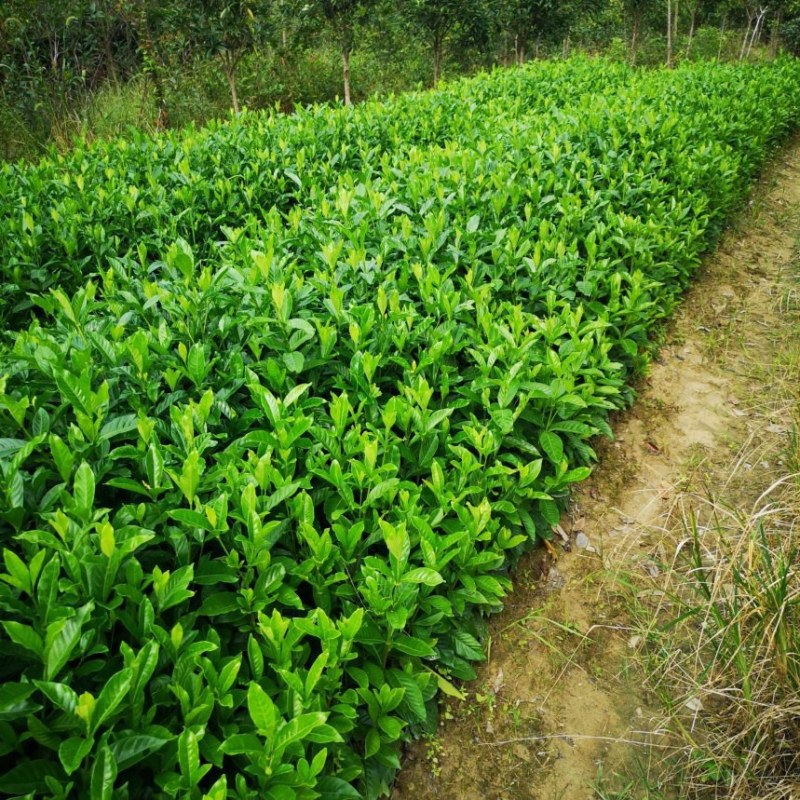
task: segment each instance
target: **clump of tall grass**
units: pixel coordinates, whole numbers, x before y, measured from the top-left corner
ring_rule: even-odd
[[[800,797],[800,515],[800,485],[793,475],[773,482],[746,514],[709,497],[687,496],[679,502],[681,538],[677,541],[676,556],[655,605],[644,606],[639,586],[635,610],[641,626],[649,687],[659,700],[665,716],[656,725],[666,757],[653,767],[663,791],[648,797],[723,798],[730,800],[774,800]]]

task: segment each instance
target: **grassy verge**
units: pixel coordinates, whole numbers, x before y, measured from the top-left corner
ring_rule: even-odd
[[[599,800],[648,800],[718,798],[730,800],[776,800],[800,797],[800,492],[800,336],[795,285],[783,298],[780,330],[772,331],[772,341],[784,340],[765,364],[753,365],[750,376],[767,388],[762,398],[752,398],[754,420],[749,438],[726,469],[701,469],[676,503],[666,549],[673,556],[656,578],[625,575],[620,581],[637,628],[638,659],[646,677],[646,686],[662,716],[653,726],[652,748],[640,755],[627,775],[599,775],[594,789]]]

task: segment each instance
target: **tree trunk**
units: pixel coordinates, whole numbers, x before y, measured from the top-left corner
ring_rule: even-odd
[[[756,21],[747,51],[747,57],[750,57],[753,45],[759,42],[763,29],[763,22],[767,12],[767,8],[763,7],[759,9]]]
[[[567,59],[565,58],[569,57],[571,46],[570,34],[568,32],[563,41],[562,50],[562,58]]]
[[[641,21],[641,11],[637,8],[633,14],[631,31],[630,52],[630,62],[631,66],[636,66],[638,51],[639,37]]]
[[[748,10],[747,17],[747,26],[742,43],[739,56],[739,62],[743,61],[747,48],[749,37],[750,39],[753,18],[750,12]]]
[[[435,33],[433,41],[433,88],[437,88],[439,81],[441,68],[443,49],[443,44],[442,37]]]
[[[725,39],[725,35],[727,23],[727,14],[723,14],[720,28],[718,52],[716,60],[718,64],[721,61],[721,57]]]
[[[673,9],[672,0],[667,0],[667,42],[666,65],[667,68],[672,68],[673,64],[673,28],[672,17]]]
[[[221,57],[224,72],[228,82],[232,105],[234,113],[238,115],[240,112],[236,80],[236,59],[231,53],[222,52]]]
[[[778,53],[780,38],[780,31],[783,20],[783,10],[779,9],[773,22],[770,39],[770,54],[771,58],[775,59]]]
[[[764,7],[762,10],[759,28],[758,29],[758,33],[754,43],[760,44],[762,40],[765,28],[765,24],[767,17],[768,7]]]
[[[345,46],[342,50],[343,83],[344,87],[344,103],[347,107],[351,105],[350,68],[350,48]]]
[[[686,58],[688,59],[691,53],[692,45],[696,27],[697,4],[696,4],[691,7],[690,23],[686,51]]]
[[[517,66],[521,66],[524,65],[526,58],[526,39],[517,33],[514,37],[514,61]]]

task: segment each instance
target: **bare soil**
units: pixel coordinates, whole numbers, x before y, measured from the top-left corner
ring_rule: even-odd
[[[779,466],[780,443],[791,423],[773,384],[782,371],[800,370],[785,346],[789,336],[787,309],[796,309],[795,257],[800,225],[800,139],[795,139],[775,158],[744,210],[703,265],[667,333],[666,340],[633,408],[614,422],[615,440],[601,447],[599,466],[574,498],[569,515],[561,522],[566,535],[550,554],[539,550],[522,562],[504,612],[491,619],[489,656],[476,681],[465,687],[467,701],[447,701],[437,737],[410,746],[392,796],[393,800],[581,800],[598,797],[593,787],[598,775],[632,770],[658,746],[657,711],[629,654],[639,645],[618,592],[620,576],[642,574],[657,577],[674,556],[674,540],[666,535],[676,502],[688,486],[706,482],[724,483],[726,473],[739,475],[735,491],[747,496],[766,484]],[[747,463],[731,466],[746,443]]]

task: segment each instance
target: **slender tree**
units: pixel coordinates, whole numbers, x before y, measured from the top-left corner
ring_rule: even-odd
[[[685,4],[689,19],[689,27],[687,35],[687,41],[685,53],[687,59],[691,54],[692,46],[696,30],[698,14],[701,5],[700,0],[686,0],[686,6]]]
[[[550,33],[558,16],[558,5],[556,0],[508,0],[504,4],[503,22],[508,31],[513,42],[515,62],[521,65],[526,60],[529,46],[533,45],[534,55],[538,57],[541,44],[544,37]]]
[[[437,86],[440,75],[445,40],[459,21],[462,3],[457,0],[410,0],[409,9],[413,19],[428,36],[432,45],[433,67],[433,87]]]
[[[743,10],[746,17],[746,26],[741,45],[739,56],[739,60],[742,61],[748,53],[751,45],[752,38],[756,31],[760,7],[756,0],[743,0],[742,5]]]
[[[269,16],[269,7],[266,0],[189,0],[186,4],[187,24],[184,28],[189,30],[192,45],[206,54],[216,58],[220,64],[231,94],[231,106],[236,114],[240,111],[237,81],[237,68],[244,55],[261,44]]]
[[[374,0],[316,0],[316,10],[325,20],[334,34],[340,51],[342,63],[342,74],[345,105],[351,105],[350,59],[355,40],[355,32],[362,19],[370,10],[374,10],[377,4]]]
[[[675,48],[677,43],[679,16],[679,0],[666,0],[666,13],[667,31],[666,42],[666,67],[671,69],[674,65]]]
[[[785,19],[791,12],[791,8],[793,4],[790,0],[773,0],[770,6],[773,15],[771,23],[769,47],[770,56],[774,58],[777,56],[780,44],[781,30]]]
[[[650,10],[652,5],[652,0],[624,0],[623,9],[624,15],[630,26],[629,43],[629,60],[631,65],[635,66],[638,58],[638,54],[647,14]]]
[[[424,33],[431,43],[433,67],[433,87],[437,86],[441,73],[443,59],[447,42],[452,39],[465,38],[486,40],[487,29],[490,24],[488,10],[482,0],[409,0],[407,7],[412,20]]]

